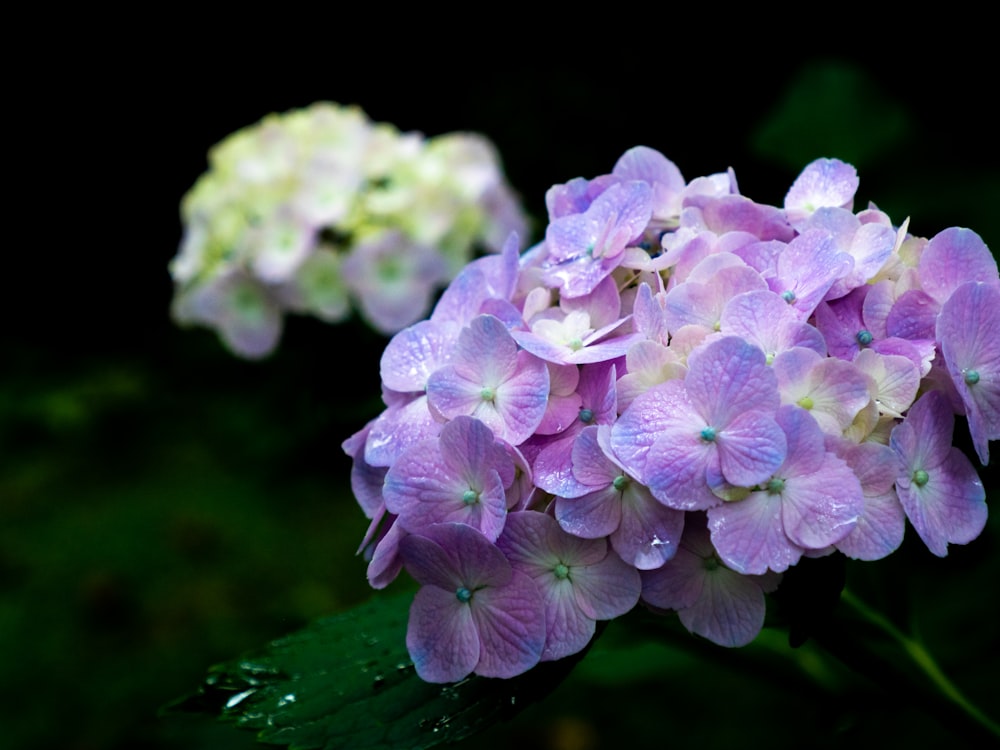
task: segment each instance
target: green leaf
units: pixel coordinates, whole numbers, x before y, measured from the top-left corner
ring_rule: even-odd
[[[316,621],[301,630],[267,644],[262,650],[210,669],[199,690],[165,707],[164,713],[209,713],[235,723],[238,728],[256,731],[259,741],[300,750],[347,748],[354,750],[419,750],[468,737],[514,715],[553,690],[586,652],[554,662],[544,662],[521,676],[504,680],[474,676],[447,685],[427,683],[417,676],[404,645],[411,591],[396,593],[380,592],[366,603],[350,611]]]

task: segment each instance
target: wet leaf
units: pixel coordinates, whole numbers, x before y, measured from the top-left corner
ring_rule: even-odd
[[[320,619],[299,631],[269,643],[258,652],[212,668],[197,691],[165,707],[164,713],[208,713],[234,723],[237,727],[257,732],[258,741],[301,750],[348,748],[352,750],[419,750],[462,739],[510,718],[553,690],[584,654],[539,665],[522,676],[505,680],[474,676],[448,685],[426,683],[417,676],[404,646],[411,591],[392,593],[380,592],[364,604],[342,614]]]

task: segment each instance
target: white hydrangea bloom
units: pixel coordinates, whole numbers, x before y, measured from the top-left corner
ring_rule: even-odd
[[[311,315],[330,323],[342,322],[354,311],[379,333],[390,335],[428,314],[435,295],[476,254],[498,252],[511,232],[527,240],[527,219],[516,194],[505,179],[497,150],[487,138],[475,133],[450,133],[427,139],[420,133],[402,133],[392,124],[372,122],[359,107],[319,101],[309,107],[265,116],[260,122],[237,131],[209,150],[209,168],[181,200],[183,238],[169,268],[176,287],[173,315],[178,324],[213,327],[233,352],[250,359],[266,356],[278,345],[284,313]],[[378,273],[371,272],[372,247],[378,247]],[[241,299],[244,310],[230,310]],[[247,299],[260,302],[246,308]],[[241,293],[233,294],[235,279]]]

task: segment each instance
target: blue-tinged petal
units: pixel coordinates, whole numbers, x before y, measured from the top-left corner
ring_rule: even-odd
[[[393,390],[403,392],[417,392],[425,390],[428,378],[434,370],[448,362],[458,337],[459,329],[455,324],[426,321],[422,321],[404,329],[392,337],[383,352],[380,363],[380,373],[383,385]]]
[[[440,432],[442,424],[433,417],[429,409],[426,396],[422,395],[400,405],[387,408],[374,421],[365,446],[364,460],[372,466],[388,467],[394,463],[402,452],[412,445],[437,436]]]
[[[719,458],[722,476],[730,483],[739,487],[750,487],[768,478],[785,460],[788,450],[785,433],[769,413],[758,411],[746,411],[734,418],[717,436]]]
[[[782,502],[780,495],[758,490],[743,500],[725,503],[708,510],[708,523],[712,541],[721,559],[730,567],[739,573],[760,575],[770,570],[780,573],[799,561],[803,549],[792,542],[785,534],[781,520]]]
[[[948,371],[964,405],[974,446],[981,463],[985,465],[989,463],[989,441],[1000,439],[1000,285],[972,282],[960,285],[943,306],[937,322],[936,333]]]
[[[453,591],[431,586],[424,586],[417,592],[411,605],[406,638],[406,645],[417,673],[424,681],[438,683],[454,682],[469,676],[480,661],[480,640],[469,604],[461,602]]]
[[[635,481],[630,480],[622,492],[621,503],[621,523],[610,537],[611,545],[617,554],[626,562],[640,570],[656,569],[671,559],[677,553],[685,521],[685,512],[667,507],[658,501],[646,487]]]
[[[688,398],[682,381],[668,381],[645,392],[637,397],[613,425],[611,435],[611,446],[616,456],[632,475],[642,480],[648,458],[649,450],[659,433],[668,426],[675,426],[681,419],[683,424],[689,424],[694,433],[704,425],[698,423],[699,416]]]
[[[603,620],[612,619],[628,612],[637,604],[641,589],[641,581],[639,573],[636,568],[625,562],[613,552],[609,551],[599,562],[584,566],[576,565],[571,568],[569,577],[578,607],[589,618]],[[590,540],[596,545],[600,540]]]
[[[704,575],[702,594],[691,606],[678,611],[680,622],[691,632],[700,635],[718,645],[729,647],[741,647],[754,640],[763,628],[766,604],[763,591],[759,583],[724,567],[720,566]]]
[[[947,556],[947,544],[965,544],[978,537],[984,528],[988,514],[983,485],[970,461],[958,448],[951,447],[947,460],[937,466],[927,469],[927,481],[922,484],[911,481],[907,487],[898,488],[899,499],[913,527],[932,553],[940,557]]]
[[[690,401],[707,422],[719,431],[733,418],[747,409],[762,410],[777,409],[780,400],[775,373],[767,366],[763,351],[736,336],[728,336],[709,343],[690,355],[688,361],[688,372],[684,380]]]
[[[547,638],[541,661],[555,660],[581,651],[591,640],[596,630],[596,620],[584,613],[578,605],[575,589],[577,585],[568,578],[558,580],[551,576],[552,580],[539,587],[544,601]]]
[[[952,227],[940,232],[929,240],[921,252],[918,269],[922,287],[939,305],[944,303],[958,287],[967,282],[976,281],[996,285],[998,278],[998,268],[996,260],[983,240],[975,231],[966,228]]]
[[[718,474],[719,455],[717,443],[704,440],[698,430],[683,426],[671,425],[668,429],[660,430],[649,452],[642,480],[656,498],[669,507],[679,510],[695,510],[708,508],[720,502],[709,487],[708,477]]]
[[[826,454],[822,464],[812,472],[783,476],[784,487],[781,492],[782,504],[782,521],[785,533],[794,543],[806,549],[821,549],[842,540],[854,527],[863,509],[864,501],[860,482],[844,461],[832,454]]]
[[[535,584],[523,573],[513,571],[510,583],[501,587],[489,587],[476,592],[472,600],[472,615],[478,629],[481,648],[479,661],[474,673],[487,677],[509,678],[525,672],[539,662],[546,640],[546,630],[544,604]]]

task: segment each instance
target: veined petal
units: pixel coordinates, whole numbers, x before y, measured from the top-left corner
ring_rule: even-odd
[[[747,574],[763,574],[769,570],[781,572],[798,562],[804,550],[789,539],[784,531],[781,519],[782,503],[780,495],[757,491],[740,501],[725,503],[708,510],[708,523],[713,544],[722,560],[737,572]]]
[[[424,681],[437,683],[455,682],[468,676],[480,661],[480,640],[469,604],[459,601],[455,592],[429,585],[421,588],[415,596],[411,606],[406,638],[406,645],[417,673]]]
[[[476,592],[471,603],[472,615],[478,629],[481,648],[479,661],[474,673],[488,677],[509,678],[527,671],[540,660],[546,639],[544,604],[535,584],[523,573],[513,571],[510,583],[501,587],[491,587]]]
[[[768,478],[785,460],[788,448],[785,433],[771,415],[756,411],[747,411],[737,416],[717,437],[719,456],[722,474],[727,481],[736,486],[749,487]]]

